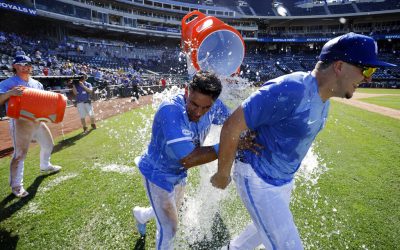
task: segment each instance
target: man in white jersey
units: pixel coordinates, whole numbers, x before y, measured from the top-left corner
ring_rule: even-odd
[[[221,125],[230,114],[228,109],[218,98],[222,88],[220,80],[213,74],[199,71],[194,77],[188,88],[187,95],[180,94],[161,104],[154,117],[151,140],[147,150],[138,160],[137,164],[143,176],[144,183],[151,206],[147,208],[135,207],[132,211],[137,223],[139,233],[144,236],[146,232],[146,223],[155,216],[157,224],[156,249],[172,249],[178,224],[178,211],[182,201],[187,174],[189,168],[210,162],[217,159],[218,149],[218,144],[211,146],[202,146],[212,124]],[[251,148],[253,144],[247,144],[246,140],[242,140],[241,147]]]
[[[24,197],[28,195],[28,193],[23,186],[24,159],[25,159],[32,139],[36,140],[39,144],[41,148],[40,155],[40,171],[43,173],[52,173],[60,171],[61,167],[50,164],[50,156],[54,146],[53,139],[49,129],[43,122],[38,122],[22,119],[10,119],[10,132],[14,147],[14,151],[10,165],[10,184],[13,194],[18,197]],[[31,78],[32,68],[31,59],[23,53],[16,56],[12,65],[15,76],[9,78],[1,82],[0,83],[0,105],[4,105],[11,96],[21,96],[23,92],[22,86],[23,87],[39,89],[43,90],[43,85],[39,82]]]
[[[322,49],[317,64],[312,72],[297,72],[279,77],[266,83],[242,103],[225,123],[221,132],[218,171],[211,179],[212,184],[218,188],[224,188],[229,184],[231,168],[235,157],[234,178],[238,192],[252,219],[252,223],[237,237],[228,244],[224,249],[253,249],[262,243],[268,249],[303,249],[302,243],[291,213],[289,206],[294,176],[319,131],[323,128],[327,118],[329,106],[329,98],[334,97],[351,98],[358,85],[365,81],[370,81],[377,67],[397,66],[377,60],[377,46],[375,41],[370,37],[353,33],[348,33],[327,42]],[[250,151],[241,150],[236,154],[239,136],[242,131],[247,129],[256,132],[256,142],[265,147],[258,156]]]

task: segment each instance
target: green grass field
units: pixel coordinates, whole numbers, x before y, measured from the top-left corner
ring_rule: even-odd
[[[378,96],[359,99],[361,101],[373,104],[398,110],[400,110],[400,89],[388,89],[368,88],[360,88],[356,91],[360,93],[375,94],[387,94],[384,96]]]
[[[374,88],[359,88],[355,91],[357,92],[364,93],[381,94],[400,94],[400,89],[392,89]]]
[[[400,110],[400,95],[384,95],[386,96],[373,97],[358,99],[361,100],[361,101],[373,104],[390,108],[398,110]]]
[[[57,139],[55,151],[51,162],[64,166],[62,172],[48,176],[39,175],[39,146],[32,147],[25,162],[25,186],[31,195],[20,200],[13,197],[8,186],[9,158],[0,159],[0,213],[0,249],[154,249],[155,222],[149,223],[147,236],[144,241],[137,235],[130,210],[136,205],[148,205],[138,169],[134,165],[134,158],[146,148],[154,110],[149,106],[111,118],[98,124],[100,128],[83,137],[78,131]],[[302,174],[297,178],[292,205],[294,217],[306,249],[396,249],[400,244],[400,165],[400,124],[397,120],[341,104],[333,101],[327,126],[317,138],[314,149],[320,165],[325,165],[328,171],[314,175],[319,178],[313,182]],[[230,196],[220,203],[221,213],[212,221],[203,223],[213,224],[212,228],[221,231],[220,235],[213,235],[214,248],[209,245],[207,240],[192,245],[192,249],[214,249],[243,228],[249,220],[232,186],[229,191]],[[194,169],[189,180],[188,195],[199,186],[199,169]],[[178,249],[189,249],[181,241]]]

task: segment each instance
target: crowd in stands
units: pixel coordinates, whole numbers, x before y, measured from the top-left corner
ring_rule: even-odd
[[[33,61],[33,76],[69,76],[73,77],[82,73],[92,76],[94,85],[129,85],[133,84],[140,85],[150,85],[157,84],[158,79],[147,77],[145,82],[142,78],[145,69],[159,71],[169,65],[165,62],[172,60],[170,50],[165,53],[160,53],[156,56],[150,56],[147,60],[144,56],[146,52],[145,49],[141,48],[143,57],[137,58],[126,56],[127,53],[121,51],[120,55],[111,49],[115,44],[111,46],[97,46],[91,48],[78,42],[64,42],[58,43],[43,37],[32,37],[19,34],[0,32],[0,78],[5,78],[13,75],[11,68],[11,64],[15,55],[22,51],[31,57]],[[154,48],[147,48],[150,55],[150,51]],[[167,69],[171,69],[171,63]],[[160,67],[161,63],[165,67]],[[57,88],[64,86],[55,86]]]
[[[90,38],[72,37],[59,42],[43,36],[36,37],[20,34],[0,32],[0,78],[6,78],[13,74],[10,68],[13,59],[16,53],[23,51],[33,59],[33,76],[76,76],[83,73],[88,75],[94,87],[103,88],[107,86],[115,86],[128,87],[133,85],[138,86],[159,85],[160,79],[166,75],[187,75],[186,68],[186,59],[177,44],[137,43]],[[268,44],[249,44],[246,48],[246,55],[241,69],[243,77],[248,78],[252,81],[261,82],[290,72],[311,70],[316,61],[318,47],[311,49],[299,49],[295,52],[291,52],[291,44],[279,47]],[[375,77],[380,80],[389,81],[399,79],[400,73],[398,68],[387,70],[378,70]],[[380,53],[384,59],[399,64],[400,56],[391,47],[381,46]],[[53,90],[59,90],[70,86],[47,86]]]

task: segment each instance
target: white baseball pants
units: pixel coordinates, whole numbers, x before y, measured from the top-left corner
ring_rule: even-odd
[[[234,178],[238,192],[252,219],[252,223],[238,236],[230,242],[230,249],[238,249],[242,250],[249,249],[253,249],[262,244],[267,249],[303,249],[302,243],[297,229],[294,223],[292,215],[289,206],[292,188],[293,188],[293,181],[282,186],[275,186],[267,183],[257,176],[250,165],[237,161],[235,163]]]
[[[10,185],[12,188],[22,186],[23,184],[24,161],[26,157],[29,147],[31,140],[34,139],[38,142],[41,148],[40,153],[40,169],[45,169],[49,167],[50,163],[50,158],[54,145],[52,136],[49,129],[45,124],[41,122],[39,123],[21,119],[10,119],[9,123],[10,127],[10,132],[14,148],[14,152],[11,160],[10,167]]]
[[[151,219],[155,217],[156,219],[157,230],[156,235],[156,250],[167,250],[174,249],[174,241],[178,225],[178,212],[183,200],[185,186],[185,182],[174,186],[174,190],[170,193],[149,181],[143,176],[142,176],[147,195],[151,204],[151,207],[141,209],[136,215],[136,219],[141,223],[147,223]]]

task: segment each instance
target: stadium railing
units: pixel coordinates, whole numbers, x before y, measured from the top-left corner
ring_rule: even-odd
[[[140,86],[135,87],[133,86],[127,86],[127,87],[120,85],[112,85],[102,89],[98,88],[94,88],[94,93],[91,97],[92,101],[97,101],[101,100],[105,101],[111,99],[119,98],[136,97],[137,100],[141,96],[151,95],[158,92],[162,92],[165,88],[160,85]],[[72,89],[64,89],[62,90],[52,90],[52,92],[60,93],[66,95],[68,99],[67,104],[67,108],[71,107],[75,105],[74,99],[72,93]],[[5,104],[0,107],[0,120],[4,120],[6,117],[6,113]],[[182,84],[173,84],[166,87],[169,88],[173,86],[183,87]]]

